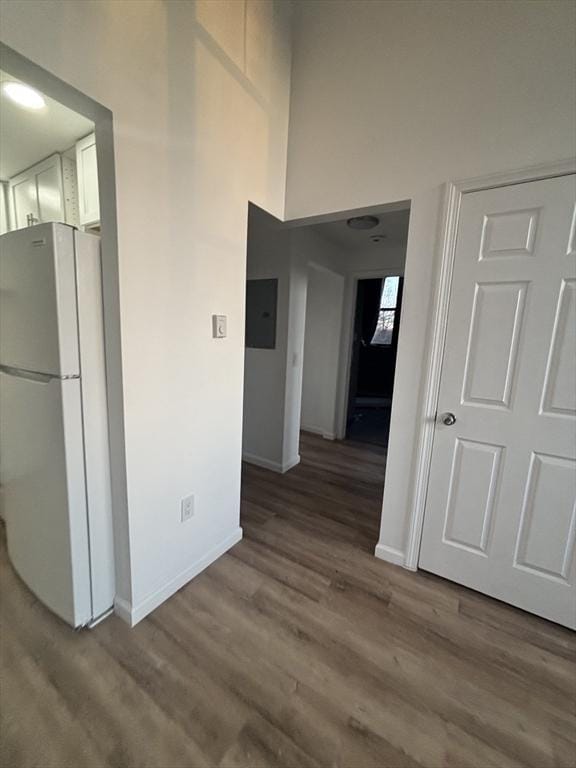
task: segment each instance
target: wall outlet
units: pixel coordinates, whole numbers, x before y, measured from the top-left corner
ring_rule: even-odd
[[[181,504],[181,522],[185,522],[194,516],[194,495],[190,495],[182,499]]]
[[[225,338],[227,335],[227,317],[223,315],[212,315],[213,329],[213,338]]]

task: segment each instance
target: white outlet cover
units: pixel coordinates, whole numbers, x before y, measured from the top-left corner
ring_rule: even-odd
[[[184,522],[194,516],[194,495],[190,495],[182,499],[181,504],[181,521]]]

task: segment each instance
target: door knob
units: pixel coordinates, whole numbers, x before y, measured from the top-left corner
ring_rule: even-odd
[[[447,426],[451,426],[456,423],[456,418],[454,414],[450,412],[446,412],[440,417],[443,424]]]

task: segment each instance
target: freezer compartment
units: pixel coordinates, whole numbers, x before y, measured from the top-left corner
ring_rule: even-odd
[[[81,398],[80,379],[61,380],[47,377],[26,378],[0,371],[0,478],[3,488],[3,501],[9,557],[18,574],[39,599],[56,614],[74,627],[85,625],[92,617]]]
[[[11,367],[58,376],[74,376],[80,373],[78,337],[74,240],[74,231],[70,226],[50,223],[10,232],[0,236],[0,363]]]

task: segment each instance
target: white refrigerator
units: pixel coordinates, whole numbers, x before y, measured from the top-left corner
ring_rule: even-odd
[[[100,255],[100,239],[64,224],[48,223],[0,235],[0,503],[6,527],[8,556],[15,570],[40,601],[74,628],[93,624],[112,610],[115,592],[111,501]]]

